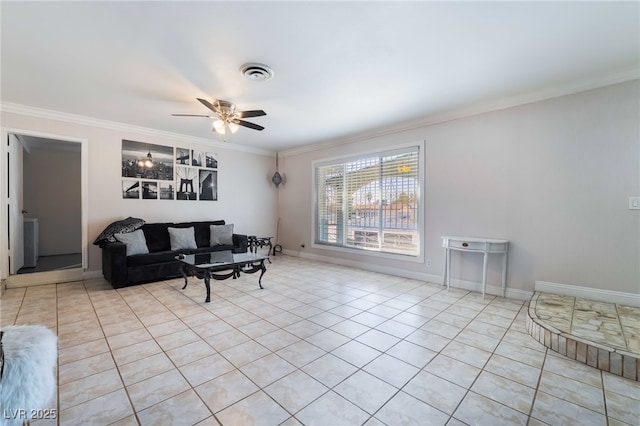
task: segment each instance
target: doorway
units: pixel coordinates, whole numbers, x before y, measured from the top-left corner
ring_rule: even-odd
[[[7,278],[7,287],[16,287],[82,280],[86,266],[86,201],[86,171],[87,167],[86,140],[29,132],[5,130],[3,134],[7,153],[6,171],[1,174],[6,183],[3,204],[7,204],[8,226],[3,236],[2,265],[0,269],[3,278]]]

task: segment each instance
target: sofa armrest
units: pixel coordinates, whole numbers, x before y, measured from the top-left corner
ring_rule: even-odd
[[[234,245],[233,252],[236,253],[245,253],[247,252],[248,244],[248,239],[247,235],[237,234],[233,234],[232,239],[233,237],[233,247]]]
[[[105,279],[111,283],[114,288],[126,286],[127,282],[127,255],[125,243],[116,242],[112,243],[107,243],[102,246],[102,269]]]

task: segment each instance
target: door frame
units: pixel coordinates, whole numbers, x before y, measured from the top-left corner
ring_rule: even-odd
[[[8,199],[7,204],[7,213],[9,217],[7,225],[7,230],[10,242],[7,246],[7,257],[10,261],[8,268],[8,275],[15,275],[24,265],[24,213],[25,215],[23,195],[24,197],[24,159],[26,148],[20,136],[16,134],[10,133],[6,141],[8,153],[7,174],[9,182],[6,191]]]
[[[0,164],[0,223],[8,224],[9,219],[7,209],[8,201],[7,197],[8,185],[8,169],[9,153],[7,144],[8,134],[15,134],[18,138],[22,135],[41,138],[58,140],[66,142],[79,143],[81,148],[81,238],[82,264],[81,268],[16,275],[9,275],[8,248],[8,238],[6,226],[0,226],[0,280],[6,280],[7,288],[83,280],[84,272],[88,267],[88,151],[88,139],[51,133],[47,133],[23,129],[1,127],[1,142],[0,153],[2,160]]]

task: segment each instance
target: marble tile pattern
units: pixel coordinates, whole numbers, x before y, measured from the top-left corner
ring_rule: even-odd
[[[623,329],[627,347],[629,352],[640,354],[640,308],[618,305],[617,308],[618,315]]]
[[[212,283],[211,303],[204,303],[204,284],[194,278],[183,292],[181,278],[115,290],[102,279],[5,290],[0,301],[1,324],[44,324],[59,334],[58,393],[48,408],[57,410],[56,420],[33,420],[32,425],[366,425],[587,425],[638,425],[640,416],[640,384],[637,379],[636,360],[627,352],[567,334],[575,321],[584,333],[614,332],[616,345],[624,341],[629,352],[638,348],[638,310],[617,306],[621,335],[616,327],[611,308],[584,301],[535,295],[530,303],[451,288],[440,285],[282,255],[274,257],[262,281],[265,289],[260,291],[255,275],[243,275],[238,279]],[[548,324],[530,314],[538,302]]]
[[[526,320],[527,332],[539,342],[554,351],[569,358],[610,373],[625,377],[632,380],[640,381],[640,308],[616,304],[593,301],[575,297],[536,292],[529,303]]]
[[[596,302],[583,299],[577,298],[575,305],[573,319],[571,327],[570,334],[615,348],[629,351],[628,350],[623,334],[622,326],[617,313],[616,305],[611,303]]]
[[[540,293],[538,296],[538,302],[536,306],[536,314],[540,320],[553,327],[563,333],[570,333],[573,314],[574,313],[575,297],[566,296],[547,293]]]

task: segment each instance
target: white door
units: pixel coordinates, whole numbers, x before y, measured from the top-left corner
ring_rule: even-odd
[[[8,151],[9,158],[8,163],[8,195],[7,199],[8,203],[9,220],[8,243],[9,269],[9,274],[14,275],[24,264],[23,205],[23,146],[19,139],[13,134],[9,134],[8,137],[9,150]]]

